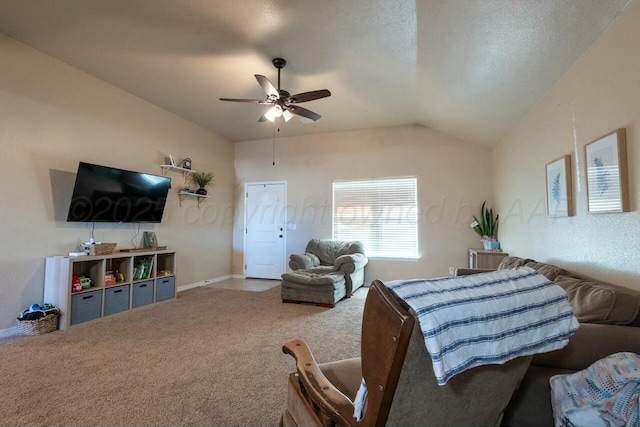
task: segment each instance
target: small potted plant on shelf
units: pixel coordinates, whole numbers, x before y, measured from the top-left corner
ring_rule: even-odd
[[[497,250],[500,248],[500,244],[496,238],[499,215],[496,214],[495,217],[492,209],[486,209],[486,200],[481,206],[480,220],[474,215],[474,222],[471,223],[471,227],[482,237],[481,241],[483,244],[485,250]]]
[[[198,185],[200,187],[196,190],[196,194],[203,195],[207,195],[207,191],[205,187],[210,185],[214,185],[213,180],[215,176],[213,172],[192,172],[189,177],[190,177],[191,181]]]

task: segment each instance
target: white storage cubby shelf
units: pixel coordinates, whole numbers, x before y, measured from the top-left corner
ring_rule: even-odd
[[[180,167],[172,165],[159,165],[162,169],[162,175],[165,176],[170,171],[182,172],[184,180],[183,183],[185,186],[189,175],[194,172],[193,170]],[[198,209],[202,200],[210,197],[207,195],[203,195],[182,191],[178,192],[179,202],[181,208],[183,200],[187,197],[193,197],[197,199]]]
[[[65,329],[69,326],[176,297],[176,252],[168,250],[159,251],[122,252],[106,255],[74,257],[50,257],[46,258],[44,301],[60,308],[60,329]],[[80,291],[73,292],[73,276],[82,276],[91,280],[91,286]],[[105,277],[108,272],[123,274],[122,280],[106,286]],[[140,274],[143,270],[135,267],[141,264],[146,264],[144,273]]]

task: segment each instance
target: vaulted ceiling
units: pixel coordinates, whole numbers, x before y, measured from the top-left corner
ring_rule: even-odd
[[[633,0],[173,0],[0,0],[0,32],[234,141],[270,138],[274,129],[272,123],[257,123],[267,107],[259,105],[220,102],[217,98],[267,98],[253,75],[262,73],[277,85],[277,72],[271,63],[272,57],[284,57],[288,63],[282,71],[282,87],[292,93],[328,88],[333,96],[302,105],[323,116],[320,122],[305,124],[295,119],[280,126],[280,135],[287,136],[407,124],[424,125],[471,142],[493,145],[537,102]]]

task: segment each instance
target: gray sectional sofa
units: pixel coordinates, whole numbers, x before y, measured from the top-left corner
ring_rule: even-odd
[[[596,361],[614,353],[626,351],[640,353],[640,292],[621,286],[589,279],[555,266],[530,259],[508,256],[503,259],[498,269],[506,269],[527,266],[533,268],[563,288],[568,293],[569,301],[580,324],[578,331],[571,337],[567,346],[560,350],[534,356],[521,384],[506,410],[502,423],[502,427],[554,427],[551,403],[549,380],[552,375],[573,373],[586,368]],[[489,270],[465,269],[457,269],[456,275],[474,274]]]

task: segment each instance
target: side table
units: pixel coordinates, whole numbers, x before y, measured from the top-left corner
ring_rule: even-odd
[[[482,249],[468,249],[469,263],[469,268],[490,269],[496,269],[499,265],[504,257],[508,256],[508,253],[504,252],[499,252],[489,251]]]

